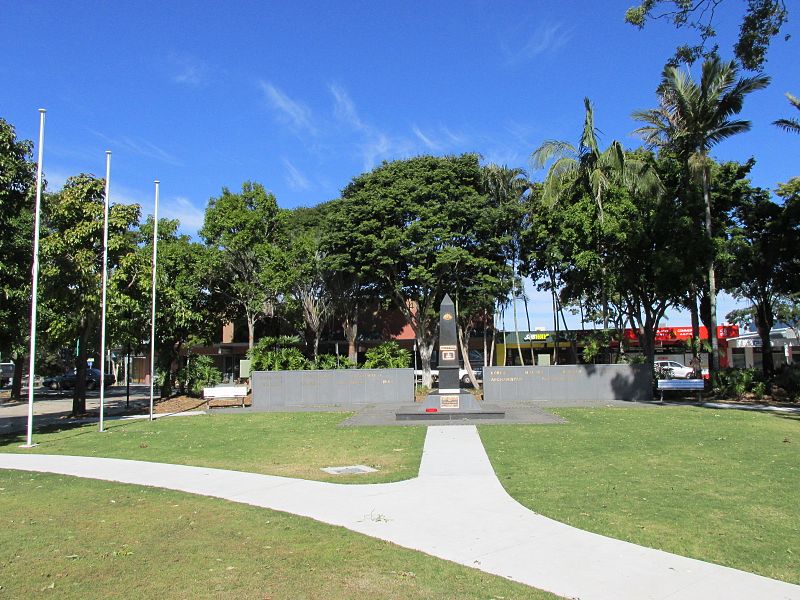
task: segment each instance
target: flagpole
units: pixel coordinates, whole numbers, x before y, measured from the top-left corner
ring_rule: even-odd
[[[40,126],[39,131],[35,210],[34,241],[32,273],[32,291],[30,333],[29,368],[28,403],[27,435],[26,444],[20,447],[30,448],[34,446],[32,439],[33,421],[35,351],[36,347],[37,306],[38,288],[40,217],[41,207],[43,151],[45,116],[46,110],[40,107]]]
[[[155,201],[153,231],[152,281],[152,291],[150,349],[150,394],[149,417],[153,421],[154,393],[154,389],[155,369],[154,365],[155,349],[155,331],[156,309],[157,257],[158,223],[159,180],[155,180]]]
[[[105,364],[106,330],[107,298],[107,265],[108,243],[109,202],[110,180],[110,171],[111,151],[106,151],[106,173],[104,207],[103,254],[102,289],[101,328],[100,373],[100,404],[99,427],[100,432],[104,432],[104,411],[105,389]]]

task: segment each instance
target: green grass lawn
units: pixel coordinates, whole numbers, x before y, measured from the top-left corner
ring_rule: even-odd
[[[514,498],[537,512],[582,529],[800,584],[800,419],[732,410],[666,407],[662,409],[561,409],[552,411],[566,418],[570,424],[555,426],[481,426],[480,434],[500,481]]]
[[[567,425],[481,426],[480,433],[498,476],[513,497],[537,512],[590,531],[800,584],[800,419],[730,410],[665,407],[618,409],[561,409],[554,411],[569,421]],[[345,415],[341,413],[267,413],[251,415],[220,415],[138,421],[109,421],[107,433],[99,434],[95,425],[35,435],[36,449],[19,450],[23,437],[0,437],[0,451],[105,456],[207,466],[330,481],[363,483],[399,480],[416,476],[426,429],[421,427],[336,428]],[[381,471],[372,475],[328,476],[319,467],[351,464],[376,465]],[[98,484],[94,491],[115,488]],[[52,492],[58,497],[59,483]]]
[[[97,456],[212,467],[343,483],[372,483],[402,480],[417,476],[426,431],[424,427],[340,428],[335,426],[350,415],[344,413],[258,413],[251,415],[223,414],[161,418],[151,422],[147,420],[107,421],[105,433],[99,433],[95,424],[34,435],[35,449],[21,450],[18,446],[26,441],[23,435],[0,437],[0,451]],[[379,469],[376,473],[357,475],[329,475],[319,469],[329,466],[342,466],[362,464]]]
[[[413,599],[492,598],[547,599],[555,596],[487,574],[313,520],[221,500],[163,490],[54,475],[0,470],[0,598],[159,599],[233,598],[238,599]]]

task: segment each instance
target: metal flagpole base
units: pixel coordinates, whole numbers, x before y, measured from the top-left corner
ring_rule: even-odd
[[[21,448],[32,448],[38,446],[38,444],[34,443],[32,444],[24,444],[17,447]]]

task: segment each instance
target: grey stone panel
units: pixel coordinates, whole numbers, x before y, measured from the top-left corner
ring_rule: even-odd
[[[414,402],[414,380],[413,369],[355,369],[351,370],[287,371],[257,371],[252,373],[252,385],[253,401],[250,410],[256,412],[303,408],[326,407],[343,407],[379,404],[394,404]]]
[[[545,402],[551,400],[575,400],[598,401],[614,400],[645,401],[652,400],[652,374],[646,365],[559,365],[553,366],[484,367],[484,396],[486,401],[501,405],[510,403],[531,402]]]

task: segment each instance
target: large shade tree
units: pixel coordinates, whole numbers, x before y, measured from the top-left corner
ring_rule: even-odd
[[[733,211],[733,222],[728,232],[728,266],[726,270],[725,286],[736,298],[748,300],[751,304],[750,315],[762,342],[762,367],[765,376],[770,377],[774,370],[770,333],[781,304],[800,291],[800,263],[795,252],[800,245],[800,195],[788,192],[784,186],[780,191],[785,193],[783,205],[770,200],[768,191],[750,186],[748,182],[744,182],[744,189],[739,202]]]
[[[665,67],[659,89],[659,108],[634,113],[634,117],[646,124],[637,130],[649,145],[671,148],[686,161],[686,169],[701,180],[704,200],[704,220],[707,239],[711,241],[713,237],[711,191],[711,163],[709,152],[718,143],[732,136],[749,130],[751,122],[734,118],[741,112],[746,95],[768,86],[769,78],[763,75],[741,78],[737,77],[737,68],[734,62],[724,62],[715,57],[703,62],[700,80],[695,82],[687,71],[671,66]],[[712,348],[712,369],[719,369],[719,352],[716,327],[716,301],[717,287],[714,256],[711,252],[707,268],[707,279],[710,319],[710,333]]]
[[[210,251],[205,255],[208,261],[208,285],[229,321],[244,317],[248,330],[248,346],[253,349],[256,323],[273,315],[278,292],[277,273],[281,260],[281,243],[280,214],[275,197],[259,183],[245,182],[240,193],[234,193],[225,187],[219,197],[211,198],[206,209],[204,225],[199,233]]]
[[[438,324],[438,306],[445,294],[474,281],[490,265],[505,265],[497,234],[497,214],[481,192],[481,171],[476,154],[444,157],[423,156],[384,164],[370,172],[355,178],[343,191],[343,210],[337,211],[333,226],[350,233],[349,256],[363,278],[372,282],[404,317],[414,331],[423,371],[422,384],[428,386],[432,384],[431,361]]]
[[[76,381],[73,396],[73,414],[85,413],[86,369],[90,351],[97,351],[101,310],[104,210],[104,180],[87,174],[69,177],[60,193],[47,196],[43,214],[43,233],[41,243],[42,304],[47,335],[67,347],[77,347],[75,359]],[[134,228],[138,222],[140,206],[116,203],[109,206],[108,265],[112,274],[118,266],[121,257],[134,249]],[[98,367],[103,368],[103,356]],[[109,321],[116,316],[109,315]]]
[[[158,267],[156,281],[156,334],[155,338],[156,366],[160,373],[161,397],[169,397],[181,363],[181,356],[194,345],[209,342],[224,315],[214,310],[207,284],[208,248],[179,233],[177,220],[159,219],[158,230]],[[152,284],[153,219],[151,215],[136,231],[135,247],[123,260],[112,278],[115,305],[121,318],[131,320],[116,333],[122,341],[140,342],[149,345],[150,304]],[[137,325],[141,329],[138,335],[133,331]]]

